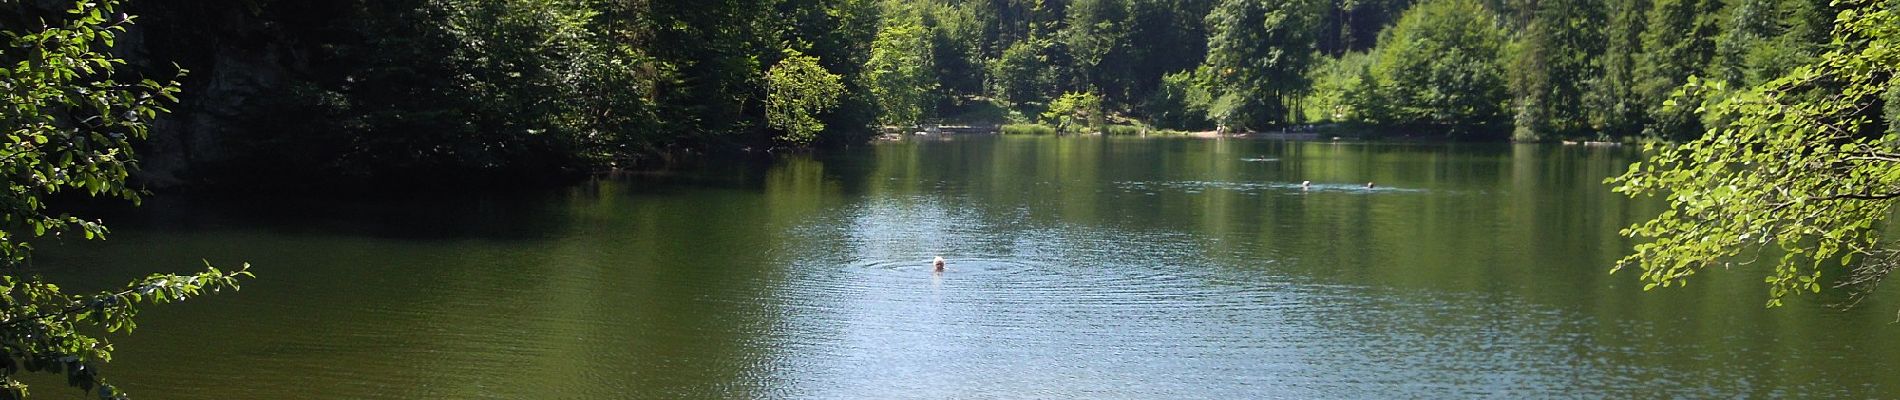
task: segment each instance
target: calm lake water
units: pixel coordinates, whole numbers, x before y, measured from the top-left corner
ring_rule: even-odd
[[[1841,295],[1802,296],[1787,307],[1769,310],[1759,268],[1702,273],[1687,288],[1643,293],[1634,273],[1606,273],[1631,244],[1615,232],[1662,210],[1658,201],[1625,199],[1600,182],[1637,158],[1637,149],[1493,144],[1375,144],[1228,140],[1013,137],[886,143],[753,165],[716,165],[676,175],[599,180],[563,190],[371,200],[198,199],[160,196],[134,212],[106,215],[115,232],[110,241],[45,246],[39,264],[61,281],[125,281],[154,270],[192,271],[202,258],[222,266],[251,261],[258,276],[240,291],[145,310],[137,334],[115,338],[121,350],[106,370],[109,378],[144,399],[997,398],[1900,397],[1900,301],[1888,291],[1848,312],[1828,309]],[[929,259],[947,257],[949,272],[932,274]],[[37,394],[77,394],[45,383]]]

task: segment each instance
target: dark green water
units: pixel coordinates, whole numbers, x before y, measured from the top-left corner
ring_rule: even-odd
[[[728,165],[671,177],[604,180],[553,192],[345,201],[155,199],[133,214],[108,216],[116,234],[108,241],[47,247],[39,261],[61,279],[123,281],[159,268],[189,272],[200,258],[227,265],[249,260],[258,275],[244,290],[146,310],[137,334],[116,339],[121,349],[107,371],[117,383],[145,399],[688,398],[987,398],[1900,397],[1900,301],[1887,292],[1847,313],[1826,308],[1838,295],[1806,296],[1781,309],[1766,310],[1762,271],[1745,269],[1702,274],[1685,289],[1643,293],[1633,274],[1608,275],[1607,268],[1630,244],[1615,231],[1660,211],[1657,202],[1625,200],[1600,183],[1637,157],[1633,148],[1012,137],[888,143],[815,157],[793,156],[765,165]],[[950,259],[950,272],[933,275],[926,264],[938,254]],[[43,384],[37,394],[69,394]]]

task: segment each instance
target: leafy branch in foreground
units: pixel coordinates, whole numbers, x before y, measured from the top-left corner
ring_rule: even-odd
[[[5,47],[0,48],[0,128],[5,130],[4,145],[0,147],[0,175],[5,177],[5,190],[0,190],[0,349],[0,400],[25,398],[28,386],[17,379],[21,371],[65,374],[68,384],[110,399],[126,397],[100,377],[97,365],[110,360],[112,344],[82,331],[102,327],[107,332],[132,331],[138,304],[164,304],[227,288],[237,290],[237,278],[250,276],[248,264],[232,272],[211,268],[194,275],[157,274],[131,283],[121,290],[76,296],[30,272],[32,239],[75,232],[87,239],[101,238],[108,232],[103,224],[48,210],[47,198],[77,190],[89,196],[139,201],[139,191],[128,186],[126,180],[137,165],[132,153],[132,141],[144,138],[152,120],[176,100],[179,83],[133,78],[116,70],[126,62],[107,53],[133,17],[116,12],[117,0],[77,1],[67,10],[50,10],[15,0],[0,0],[0,20]]]
[[[97,388],[99,397],[107,399],[125,398],[124,394],[115,389],[100,376],[96,364],[110,361],[113,346],[106,341],[79,332],[85,326],[104,327],[107,332],[131,332],[136,326],[137,304],[165,304],[227,289],[237,290],[239,277],[251,277],[248,263],[233,271],[221,271],[207,265],[207,271],[193,275],[155,274],[128,284],[125,289],[88,295],[71,295],[62,293],[59,287],[34,277],[0,276],[0,345],[4,345],[6,357],[0,359],[0,399],[20,399],[27,395],[27,386],[13,378],[22,371],[64,374],[69,385],[85,390]]]
[[[1623,230],[1623,235],[1651,240],[1635,246],[1635,253],[1619,261],[1611,272],[1630,266],[1641,267],[1645,290],[1686,284],[1688,277],[1711,266],[1725,267],[1775,248],[1782,254],[1765,280],[1769,287],[1768,307],[1780,306],[1788,295],[1822,290],[1824,272],[1837,263],[1848,266],[1848,275],[1837,283],[1863,297],[1900,265],[1900,252],[1882,238],[1876,224],[1890,216],[1893,198],[1900,198],[1900,133],[1892,128],[1896,115],[1883,115],[1878,105],[1896,100],[1894,79],[1900,68],[1900,0],[1841,0],[1830,50],[1817,61],[1757,87],[1728,92],[1721,83],[1693,79],[1679,91],[1678,98],[1706,95],[1709,100],[1696,110],[1715,123],[1704,137],[1689,142],[1648,146],[1651,155],[1608,183],[1629,196],[1664,195],[1671,207],[1658,217]]]

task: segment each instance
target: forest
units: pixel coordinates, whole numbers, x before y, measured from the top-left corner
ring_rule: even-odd
[[[90,199],[137,203],[156,188],[453,186],[438,193],[466,202],[462,188],[502,188],[502,191],[599,172],[670,167],[704,153],[775,155],[975,124],[1005,133],[1140,134],[1318,132],[1372,140],[1644,142],[1642,151],[1555,146],[1479,146],[1480,160],[1508,160],[1508,176],[1448,159],[1453,144],[1438,150],[1327,141],[1245,141],[1246,146],[1373,149],[1353,159],[1315,155],[1306,159],[1349,166],[1298,165],[1302,149],[1252,158],[1225,151],[1163,152],[1239,141],[1004,138],[1029,140],[979,153],[1025,157],[1022,162],[913,162],[926,144],[959,160],[970,141],[907,141],[872,148],[870,162],[791,155],[766,179],[837,199],[732,190],[650,196],[682,210],[627,213],[610,209],[580,216],[675,217],[694,226],[572,238],[672,238],[683,271],[723,271],[705,259],[735,254],[730,246],[793,239],[786,247],[834,252],[773,230],[722,242],[699,219],[761,211],[799,222],[833,200],[865,201],[863,186],[893,185],[928,192],[891,197],[940,208],[933,196],[993,189],[997,198],[1036,197],[1035,190],[1153,205],[1089,208],[1091,201],[1032,201],[1057,212],[1036,215],[1145,215],[1211,223],[1206,244],[1232,233],[1227,224],[1277,210],[1300,223],[1291,232],[1406,233],[1440,231],[1329,224],[1307,205],[1357,207],[1350,215],[1403,215],[1416,211],[1480,225],[1487,213],[1536,222],[1496,225],[1551,228],[1549,238],[1609,231],[1564,223],[1634,217],[1608,269],[1634,271],[1643,291],[1684,286],[1696,273],[1756,263],[1770,308],[1827,286],[1844,291],[1849,308],[1900,268],[1900,247],[1885,235],[1894,199],[1900,199],[1900,0],[1267,0],[900,1],[895,0],[208,0],[182,3],[122,0],[0,0],[0,399],[26,398],[20,370],[64,375],[67,384],[104,398],[126,398],[98,374],[112,344],[99,337],[136,328],[137,305],[166,304],[220,292],[252,277],[250,264],[200,259],[202,272],[148,275],[111,290],[91,274],[72,287],[51,284],[35,247],[65,238],[103,239],[104,221],[73,215]],[[1656,217],[1595,202],[1552,213],[1545,201],[1511,201],[1466,215],[1435,205],[1377,207],[1375,201],[1416,201],[1449,174],[1513,190],[1445,190],[1438,200],[1469,206],[1468,194],[1517,193],[1515,189],[1565,183],[1550,199],[1621,193],[1660,212]],[[956,220],[958,213],[865,212],[838,229],[865,238],[911,227],[926,235],[901,245],[976,242],[920,221]],[[481,245],[474,251],[548,240],[415,240],[378,229],[372,240],[302,240],[323,222],[237,233],[243,238],[291,233],[293,251],[326,244]],[[1404,259],[1453,258],[1459,284],[1484,281],[1464,273],[1468,264],[1499,265],[1435,247],[1404,253]],[[848,186],[835,180],[872,162],[887,162],[904,175]],[[1223,181],[1180,181],[1179,170],[1272,174]],[[969,256],[972,276],[1035,264]],[[355,306],[361,277],[322,279]],[[1602,167],[1608,150],[1638,160],[1564,176],[1562,168]],[[1029,207],[993,204],[1016,230]],[[1177,254],[1127,237],[1130,255]],[[919,178],[977,168],[976,179]],[[899,272],[870,261],[838,270]],[[620,245],[586,241],[548,254]],[[1593,245],[1529,239],[1564,251]],[[523,264],[497,265],[498,277],[520,274]],[[1055,225],[1112,233],[1116,227],[1096,224]],[[649,259],[599,261],[601,265],[649,265]],[[1480,234],[1458,242],[1496,250]],[[383,216],[440,212],[426,205]],[[618,198],[603,191],[572,190],[581,197]],[[698,338],[696,331],[664,332],[663,337]],[[1158,176],[1156,182],[1124,181],[1131,174]],[[535,225],[491,222],[507,232]],[[781,260],[724,264],[777,267]],[[703,302],[680,315],[704,316]]]
[[[1668,107],[1720,94],[1700,90],[1673,102],[1681,85],[1698,78],[1739,88],[1761,83],[1816,58],[1828,42],[1837,8],[1817,0],[1436,0],[1432,1],[1086,0],[901,1],[887,0],[732,0],[712,2],[597,0],[418,0],[307,2],[262,0],[218,0],[183,4],[132,1],[127,10],[140,18],[120,46],[141,76],[180,76],[186,98],[157,126],[145,156],[146,179],[155,183],[230,183],[375,179],[443,181],[447,177],[506,177],[663,164],[680,154],[852,145],[880,133],[928,123],[1001,125],[1070,132],[1268,131],[1294,126],[1326,126],[1366,135],[1517,141],[1683,139],[1697,136],[1706,122],[1690,107]]]

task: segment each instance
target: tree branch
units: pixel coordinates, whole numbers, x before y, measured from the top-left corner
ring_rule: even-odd
[[[23,317],[0,321],[0,328],[8,328],[26,322],[39,320],[51,317],[75,314],[97,306],[107,299],[117,299],[138,290],[146,288],[150,285],[127,289],[101,297],[82,302],[54,312],[43,312]]]
[[[1808,200],[1819,201],[1826,201],[1852,199],[1853,200],[1885,200],[1889,199],[1900,198],[1900,192],[1864,194],[1857,193],[1839,194],[1821,197],[1812,197]]]

